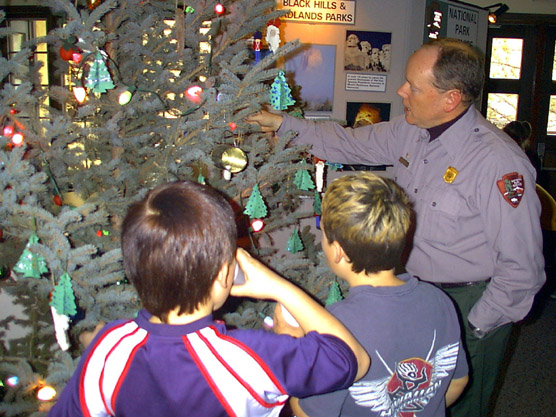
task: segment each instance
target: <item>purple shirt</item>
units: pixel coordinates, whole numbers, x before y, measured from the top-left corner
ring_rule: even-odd
[[[299,133],[294,144],[311,144],[313,155],[331,162],[353,164],[391,164],[396,182],[405,189],[413,203],[417,216],[413,247],[406,266],[409,273],[432,282],[461,282],[491,280],[481,299],[473,307],[468,317],[473,324],[486,331],[506,323],[522,319],[530,310],[534,297],[545,281],[540,220],[540,205],[535,188],[535,172],[527,157],[514,141],[503,132],[484,119],[473,106],[463,116],[436,139],[430,142],[427,130],[408,124],[403,115],[391,121],[357,128],[344,128],[333,122],[314,122],[285,115],[278,134],[291,130]]]
[[[77,368],[54,407],[50,411],[49,416],[119,416],[132,417],[185,415],[202,417],[223,416],[277,416],[290,395],[300,397],[347,387],[353,382],[357,371],[357,361],[351,349],[341,340],[333,336],[311,332],[299,339],[262,330],[228,330],[223,323],[216,323],[210,315],[187,325],[156,324],[149,322],[151,315],[142,309],[136,320],[116,321],[105,326],[83,355]]]

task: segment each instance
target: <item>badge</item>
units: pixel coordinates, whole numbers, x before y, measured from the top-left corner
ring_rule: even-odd
[[[401,157],[399,158],[399,162],[407,168],[409,165],[409,163],[405,158]]]
[[[444,181],[447,183],[451,184],[456,178],[458,174],[458,170],[455,168],[451,166],[449,166],[445,172],[443,176]]]
[[[506,201],[514,208],[518,206],[524,193],[524,188],[525,186],[523,176],[516,172],[512,172],[503,176],[502,179],[497,181],[497,185],[499,190]]]

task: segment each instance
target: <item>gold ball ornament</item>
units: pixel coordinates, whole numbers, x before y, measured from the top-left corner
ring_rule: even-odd
[[[243,170],[247,165],[247,157],[244,151],[237,147],[223,144],[215,147],[212,152],[212,157],[213,161],[218,168],[228,171],[232,173],[237,173]]]

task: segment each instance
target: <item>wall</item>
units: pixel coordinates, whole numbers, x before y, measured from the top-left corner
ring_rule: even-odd
[[[336,51],[333,112],[329,116],[338,119],[346,119],[346,102],[378,102],[391,104],[391,116],[402,114],[401,101],[395,92],[404,80],[404,69],[407,58],[419,45],[422,38],[422,30],[424,11],[424,1],[402,0],[394,0],[384,1],[370,0],[364,1],[358,0],[355,7],[355,25],[331,24],[318,24],[303,22],[283,21],[280,27],[283,42],[299,39],[303,43],[331,45],[336,45]],[[391,69],[387,76],[385,92],[350,91],[345,90],[346,73],[343,60],[346,35],[346,30],[381,32],[387,32],[392,34],[392,60]]]

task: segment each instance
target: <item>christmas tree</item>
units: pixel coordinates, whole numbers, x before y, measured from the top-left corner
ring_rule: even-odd
[[[223,2],[223,9],[215,9],[216,1],[113,0],[77,1],[53,0],[48,2],[59,23],[47,36],[30,41],[14,54],[0,57],[0,120],[3,130],[0,140],[0,268],[11,284],[3,286],[23,309],[24,317],[16,322],[28,331],[25,337],[0,345],[0,379],[12,381],[0,388],[0,414],[8,416],[43,415],[55,400],[40,401],[36,396],[42,387],[53,387],[59,392],[71,375],[82,350],[77,337],[102,322],[136,315],[140,302],[123,272],[119,240],[120,223],[130,203],[143,197],[154,185],[180,179],[201,180],[225,193],[235,203],[242,244],[278,271],[325,300],[331,279],[308,229],[298,230],[299,219],[314,215],[298,211],[301,195],[312,199],[313,193],[293,185],[298,164],[305,156],[303,148],[291,146],[289,135],[277,141],[244,122],[245,118],[268,103],[272,84],[281,71],[275,63],[298,46],[298,42],[289,42],[256,63],[248,40],[284,13],[274,9],[275,1],[241,0]],[[234,326],[258,327],[270,307],[264,303],[242,302],[229,307],[225,319]],[[41,62],[34,57],[36,49],[45,45],[51,50],[57,75],[66,79],[63,85],[40,86]],[[267,208],[264,230],[254,232],[244,212],[254,190]],[[281,229],[296,230],[305,249],[292,253],[274,248],[273,232]],[[0,41],[14,34],[8,26],[0,29]],[[9,326],[10,317],[0,322],[3,327]],[[223,147],[233,152],[216,152]],[[0,24],[5,16],[0,10]]]

